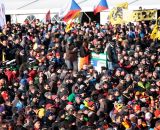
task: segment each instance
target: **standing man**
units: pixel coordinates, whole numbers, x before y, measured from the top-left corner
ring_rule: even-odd
[[[107,52],[107,60],[108,68],[111,74],[112,74],[114,70],[117,66],[118,64],[117,65],[118,60],[116,52],[115,43],[113,40],[110,40],[106,46],[105,50],[104,51],[106,54]]]
[[[67,68],[72,70],[73,68],[74,71],[78,71],[78,60],[77,62],[78,58],[77,56],[78,50],[78,49],[73,43],[72,45],[73,42],[71,41],[73,41],[70,37],[67,41],[66,49],[65,62],[67,66]]]

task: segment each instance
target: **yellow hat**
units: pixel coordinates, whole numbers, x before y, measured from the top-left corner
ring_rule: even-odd
[[[140,94],[140,92],[138,91],[134,94],[137,96],[141,95]]]
[[[38,112],[38,116],[39,118],[43,118],[45,114],[45,109],[44,108],[40,108]]]

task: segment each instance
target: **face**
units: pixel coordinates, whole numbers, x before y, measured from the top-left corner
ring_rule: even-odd
[[[120,76],[121,74],[121,73],[118,69],[116,72],[116,76]]]
[[[142,61],[142,64],[146,64],[146,60],[144,58]]]
[[[56,99],[55,99],[56,104],[57,103],[61,100],[57,97]]]
[[[125,76],[125,71],[122,71],[121,74],[121,76]]]
[[[137,121],[138,125],[141,125],[142,123],[142,119],[138,119]]]
[[[3,86],[5,82],[5,80],[4,79],[0,79],[0,86]]]
[[[80,97],[76,97],[75,99],[78,104],[81,102]]]
[[[130,75],[129,77],[128,75],[126,78],[126,81],[130,81],[131,79]]]
[[[160,81],[159,79],[156,83],[157,86],[160,87]]]
[[[40,129],[40,122],[38,120],[34,125],[34,126],[36,129]]]
[[[135,53],[134,56],[136,58],[138,58],[138,53]]]
[[[114,95],[117,97],[120,95],[118,91],[116,91]]]
[[[8,43],[6,40],[2,42],[3,46],[7,46],[7,42]]]

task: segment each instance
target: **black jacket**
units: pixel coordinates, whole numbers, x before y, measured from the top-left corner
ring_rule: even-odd
[[[85,57],[90,54],[88,49],[87,51],[83,46],[80,48],[80,57]]]

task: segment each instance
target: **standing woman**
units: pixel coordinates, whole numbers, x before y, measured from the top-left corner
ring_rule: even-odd
[[[80,71],[83,67],[83,65],[88,65],[89,63],[89,58],[90,52],[88,48],[88,44],[87,41],[84,41],[80,49],[80,54],[79,65],[79,69]]]

